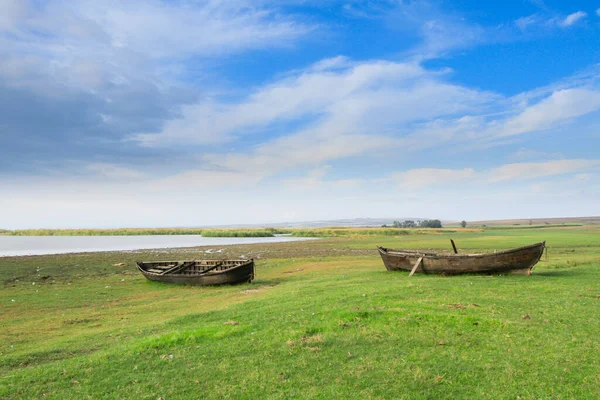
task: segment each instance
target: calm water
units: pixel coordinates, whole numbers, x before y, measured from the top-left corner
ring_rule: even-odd
[[[201,246],[213,246],[258,243],[289,242],[309,239],[283,236],[260,238],[205,238],[199,235],[162,235],[140,236],[4,236],[0,236],[0,256],[12,256],[35,255],[81,252],[119,251],[126,250],[169,248]]]

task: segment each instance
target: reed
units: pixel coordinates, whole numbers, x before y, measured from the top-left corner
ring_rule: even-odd
[[[1,234],[12,236],[119,236],[142,235],[198,235],[202,234],[203,229],[197,228],[120,228],[116,229],[35,229],[19,230],[5,231]]]
[[[216,230],[205,230],[201,233],[203,237],[274,237],[274,233],[270,231],[261,229],[262,230],[237,230],[220,229]]]

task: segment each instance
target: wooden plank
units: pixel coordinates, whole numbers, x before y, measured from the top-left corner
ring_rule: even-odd
[[[163,275],[179,272],[184,269],[193,265],[194,265],[194,261],[189,261],[191,262],[183,262],[182,264],[178,265],[175,266],[169,269],[165,270],[160,274]]]
[[[421,256],[417,261],[413,267],[409,275],[409,277],[413,275],[418,267],[421,263],[423,259],[423,256]]]
[[[450,239],[453,249],[455,254],[459,254],[458,253],[454,240],[453,242],[453,239]]]
[[[223,262],[219,262],[213,266],[200,272],[198,275],[200,275],[204,274],[221,266],[222,264],[223,266]]]
[[[151,268],[147,270],[150,272],[155,273],[161,273],[162,271],[162,270]]]

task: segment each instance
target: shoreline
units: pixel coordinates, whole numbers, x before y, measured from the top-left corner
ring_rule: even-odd
[[[82,250],[76,249],[71,250],[43,251],[35,252],[36,250],[26,254],[6,254],[0,249],[0,259],[35,257],[43,256],[80,255],[106,253],[117,253],[130,254],[138,252],[159,252],[163,253],[194,252],[203,251],[206,255],[215,254],[220,254],[218,248],[222,247],[265,244],[266,245],[278,243],[290,243],[319,240],[323,238],[308,237],[274,236],[276,237],[255,237],[235,238],[231,237],[219,238],[202,238],[217,242],[227,242],[225,243],[216,243],[193,245],[172,246],[144,247],[113,249],[94,249],[94,248]],[[76,238],[103,238],[96,236],[79,236]],[[61,236],[53,238],[67,238],[72,239],[76,236],[71,237]],[[207,251],[217,247],[216,251],[208,252]],[[165,235],[172,239],[175,235]],[[109,238],[114,238],[120,236],[109,236]],[[22,252],[29,252],[30,250],[22,250]],[[141,236],[131,236],[137,238]],[[6,250],[7,253],[12,250]],[[189,235],[184,236],[189,237]]]

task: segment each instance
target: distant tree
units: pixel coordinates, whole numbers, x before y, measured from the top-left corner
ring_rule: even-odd
[[[424,220],[419,223],[419,227],[426,228],[442,228],[442,225],[440,220],[436,219],[434,220]]]
[[[385,228],[389,227],[385,224],[384,224],[380,227]]]
[[[393,221],[393,227],[395,228],[399,228],[401,227],[401,223],[398,221]]]
[[[467,222],[463,220],[460,224],[462,228],[465,228],[467,226]]]

